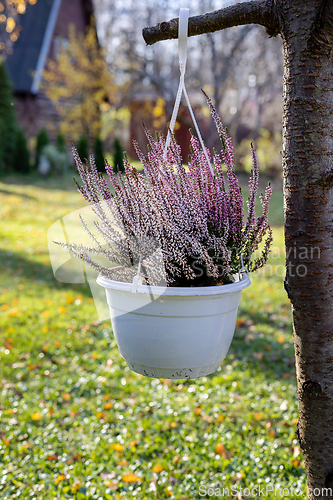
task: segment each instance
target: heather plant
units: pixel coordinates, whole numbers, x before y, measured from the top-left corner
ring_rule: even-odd
[[[60,243],[106,277],[121,281],[131,281],[139,269],[142,280],[151,285],[159,284],[163,265],[167,286],[203,286],[228,283],[244,264],[251,273],[266,264],[272,240],[272,234],[268,221],[269,200],[273,189],[268,185],[264,194],[260,196],[262,214],[257,218],[255,208],[259,176],[259,167],[255,152],[251,144],[253,169],[249,179],[248,217],[244,216],[242,192],[235,172],[232,142],[225,129],[210,99],[208,104],[222,143],[221,151],[206,155],[195,136],[191,136],[191,152],[187,169],[183,165],[180,148],[173,136],[166,152],[164,138],[159,133],[155,138],[145,129],[149,147],[147,157],[143,154],[137,142],[133,141],[136,152],[143,166],[143,174],[139,172],[124,158],[124,174],[114,172],[108,162],[105,167],[113,188],[112,193],[105,178],[97,170],[93,157],[90,153],[90,164],[84,164],[73,146],[73,151],[76,163],[83,185],[77,184],[79,191],[98,217],[94,224],[94,234],[81,216],[81,223],[95,245],[90,247],[74,243]],[[105,258],[117,268],[104,267],[91,257],[95,254]],[[253,256],[263,241],[263,247],[259,256]],[[101,245],[100,237],[105,241]]]

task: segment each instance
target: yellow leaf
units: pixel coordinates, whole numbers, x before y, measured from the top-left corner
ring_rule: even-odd
[[[299,460],[293,460],[292,463],[293,466],[297,467],[299,464],[300,463]]]
[[[228,459],[232,456],[232,452],[226,450],[223,444],[224,443],[218,443],[216,447],[215,453],[221,455],[223,459]]]
[[[222,443],[218,443],[216,447],[215,453],[218,454],[220,454],[224,451],[224,447]]]
[[[159,473],[164,470],[162,466],[160,464],[156,464],[158,465],[155,465],[152,469],[153,472],[158,473]]]
[[[278,342],[280,343],[284,343],[285,339],[283,335],[280,335],[277,339]]]
[[[258,421],[262,420],[263,416],[261,413],[257,412],[256,411],[253,415],[255,420],[259,420]]]
[[[117,465],[119,466],[123,466],[128,465],[128,464],[127,460],[122,460],[118,462]]]
[[[66,477],[63,473],[62,475],[58,475],[56,479],[55,478],[55,482],[56,486],[59,482],[66,480]]]
[[[127,483],[135,482],[137,481],[141,481],[141,479],[139,477],[132,473],[129,473],[124,476],[123,476],[122,480]]]
[[[5,437],[2,438],[4,444],[9,447],[10,445],[10,441]]]
[[[132,440],[129,444],[130,447],[133,447],[137,445],[138,441],[136,440]]]
[[[110,398],[110,394],[106,394],[104,397],[104,401],[106,401]]]
[[[70,296],[69,298],[68,296],[66,300],[67,304],[70,304],[74,302],[74,298]]]
[[[120,452],[124,450],[124,447],[119,443],[113,443],[115,444],[111,445],[111,448],[115,450]]]
[[[49,331],[48,327],[43,327],[43,331],[42,329],[43,333],[47,333]]]
[[[55,347],[60,347],[60,342],[59,341],[55,341]]]
[[[102,327],[103,326],[105,328],[106,328],[110,325],[107,323],[103,323]]]
[[[62,307],[59,308],[58,311],[61,315],[62,314],[66,312],[66,308],[62,306]]]
[[[67,401],[69,401],[71,398],[70,394],[66,392],[63,392],[62,395],[63,399]]]
[[[32,420],[36,421],[42,418],[42,414],[37,412],[37,413],[32,414],[31,419],[32,417]]]
[[[80,488],[80,482],[78,482],[74,484],[71,489],[73,492],[77,492]]]
[[[199,407],[197,407],[194,409],[194,413],[197,415],[200,415],[202,411],[203,410]]]
[[[110,403],[106,403],[104,406],[105,411],[106,410],[110,409],[113,405],[113,404],[112,402],[108,402]]]

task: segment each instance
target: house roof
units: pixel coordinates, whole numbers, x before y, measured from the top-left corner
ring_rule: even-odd
[[[57,21],[58,15],[62,0],[39,0],[33,5],[27,4],[25,15],[20,16],[21,33],[18,39],[13,46],[14,50],[11,54],[7,56],[6,63],[13,87],[15,93],[28,93],[37,94],[42,77],[43,70],[48,56],[55,26]],[[82,0],[82,6],[86,24],[89,24],[91,14],[93,13],[93,5],[91,0]]]
[[[14,91],[23,93],[32,92],[32,87],[37,66],[44,40],[54,0],[40,0],[34,5],[27,4],[26,13],[21,17],[20,22],[22,28],[20,36],[15,44],[13,53],[7,57],[6,62],[7,68],[14,87]]]

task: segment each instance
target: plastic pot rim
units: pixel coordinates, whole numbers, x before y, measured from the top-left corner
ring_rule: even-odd
[[[167,287],[155,286],[139,285],[137,289],[137,293],[170,296],[194,296],[217,295],[226,294],[240,291],[250,286],[251,282],[248,273],[244,273],[242,279],[230,284],[206,286],[207,287]],[[103,287],[127,292],[131,292],[132,288],[132,283],[128,283],[112,280],[100,274],[97,278],[97,283]],[[237,280],[238,275],[235,275]]]

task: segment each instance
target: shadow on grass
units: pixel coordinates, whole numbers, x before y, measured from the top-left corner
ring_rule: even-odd
[[[3,194],[8,195],[12,195],[35,200],[36,198],[30,195],[28,195],[24,193],[18,193],[14,191],[9,191],[2,189],[0,189],[0,193]]]
[[[1,286],[6,286],[10,283],[13,284],[22,280],[28,280],[34,283],[38,283],[53,289],[55,288],[72,289],[79,290],[83,294],[90,297],[91,293],[89,285],[85,282],[65,283],[57,280],[54,276],[51,264],[46,264],[32,260],[18,253],[5,251],[0,248],[0,264]]]
[[[76,187],[73,181],[73,176],[78,176],[77,171],[73,169],[68,171],[65,175],[52,174],[45,177],[42,177],[36,172],[31,173],[26,175],[12,174],[0,177],[0,183],[11,185],[25,186],[32,185],[45,189],[52,189],[70,191],[75,191]],[[22,194],[18,193],[12,193],[17,195],[22,196]]]

